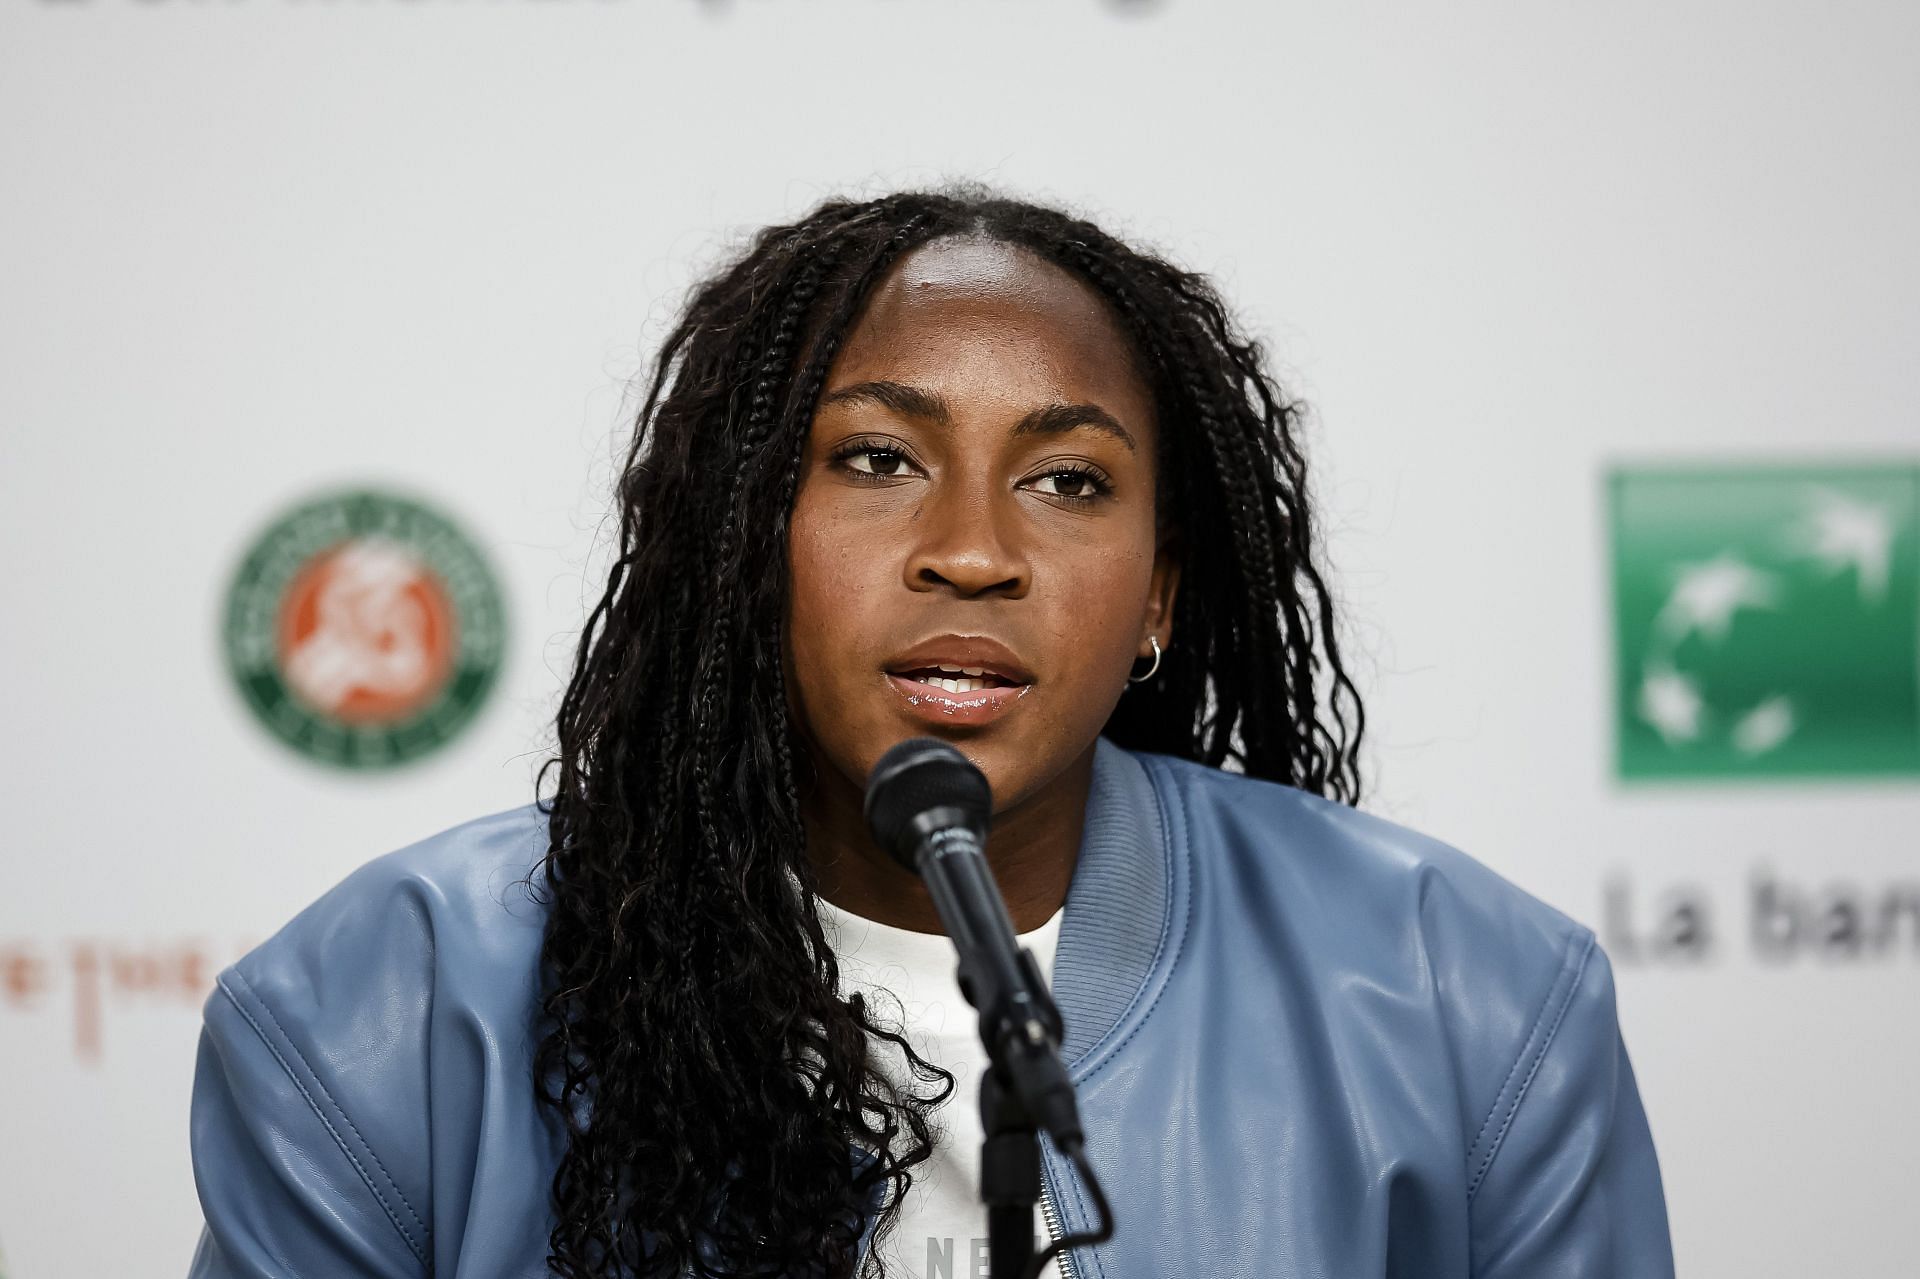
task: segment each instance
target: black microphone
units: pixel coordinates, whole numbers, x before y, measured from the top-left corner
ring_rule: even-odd
[[[1001,1071],[1036,1126],[1049,1133],[1061,1153],[1077,1153],[1084,1143],[1073,1086],[1060,1058],[1061,1018],[1031,952],[1018,946],[1007,909],[982,850],[991,809],[991,789],[983,773],[957,749],[935,738],[921,737],[901,742],[880,757],[868,779],[863,810],[877,844],[924,881],[958,956],[961,991],[980,1015],[980,1036],[994,1066]]]

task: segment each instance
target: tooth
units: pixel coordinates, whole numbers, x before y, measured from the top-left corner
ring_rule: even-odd
[[[984,675],[984,668],[962,668],[965,675],[978,677]]]

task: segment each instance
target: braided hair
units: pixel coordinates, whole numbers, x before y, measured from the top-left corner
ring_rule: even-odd
[[[734,259],[696,288],[661,348],[617,486],[619,554],[583,629],[537,790],[550,827],[542,896],[548,906],[535,1092],[563,1120],[568,1141],[554,1178],[549,1267],[569,1279],[682,1275],[850,1275],[870,1208],[883,1238],[933,1141],[929,1115],[953,1086],[857,998],[840,998],[836,962],[815,908],[801,817],[805,760],[796,761],[781,659],[788,529],[809,425],[831,363],[877,281],[907,252],[936,238],[973,235],[1024,247],[1082,279],[1114,308],[1154,395],[1159,441],[1159,517],[1179,530],[1183,561],[1171,645],[1155,680],[1129,686],[1103,732],[1118,745],[1198,760],[1357,804],[1363,708],[1338,654],[1331,600],[1318,567],[1296,403],[1284,397],[1206,279],[1124,244],[1081,218],[971,186],[822,203],[799,221],[760,230]],[[902,1048],[911,1068],[907,1087],[891,1084],[868,1049],[876,1039]]]

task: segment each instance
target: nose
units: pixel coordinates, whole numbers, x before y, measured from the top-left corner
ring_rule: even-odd
[[[1012,599],[1026,595],[1032,574],[1020,535],[1020,517],[1014,493],[995,493],[992,480],[964,481],[957,475],[933,486],[911,527],[916,530],[916,538],[904,565],[906,584],[911,590],[930,591],[948,587],[964,598],[995,592]]]

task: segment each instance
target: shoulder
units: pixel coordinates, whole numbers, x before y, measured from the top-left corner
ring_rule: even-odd
[[[539,884],[535,870],[547,847],[545,815],[531,804],[466,821],[375,858],[359,866],[228,970],[261,997],[293,1016],[323,1013],[328,993],[357,986],[387,991],[387,1007],[449,982],[463,985],[469,970],[483,967],[487,984],[494,984],[537,955],[545,914],[526,881]]]
[[[1556,962],[1570,946],[1583,946],[1592,936],[1589,929],[1455,846],[1399,823],[1289,785],[1230,772],[1170,756],[1141,753],[1172,822],[1180,822],[1191,858],[1211,874],[1262,880],[1331,911],[1344,929],[1393,933],[1414,932],[1441,948],[1464,946],[1520,967]]]
[[[1553,1049],[1618,1037],[1611,967],[1593,932],[1460,849],[1401,824],[1287,785],[1235,774],[1177,758],[1143,754],[1174,838],[1184,841],[1196,900],[1237,955],[1317,993],[1325,1025],[1350,1029],[1358,1042],[1397,1041],[1408,1054],[1449,1062],[1468,1148],[1483,1159]],[[1352,991],[1374,992],[1383,999],[1342,997]]]

